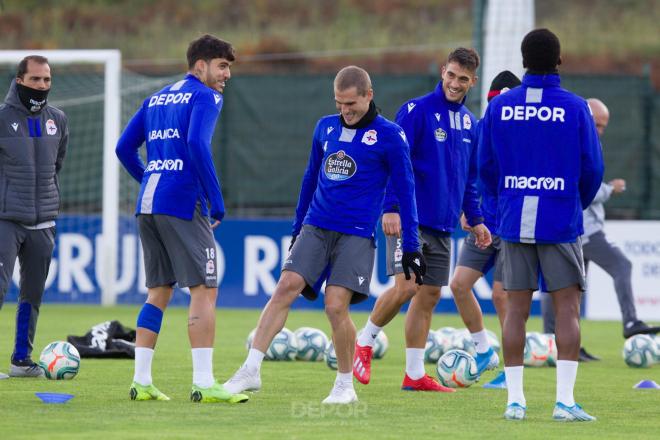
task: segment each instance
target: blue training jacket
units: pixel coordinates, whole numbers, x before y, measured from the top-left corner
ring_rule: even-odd
[[[415,187],[420,227],[448,235],[455,229],[461,212],[464,211],[470,225],[475,225],[483,222],[477,189],[476,147],[477,149],[476,121],[473,115],[463,104],[446,101],[441,81],[433,92],[406,102],[398,111],[396,121],[404,130],[410,146],[411,159],[415,178]],[[388,185],[383,212],[398,212],[401,200]]]
[[[478,179],[477,185],[481,200],[480,206],[484,221],[484,223],[491,233],[495,234],[497,227],[497,195],[489,192],[484,186],[482,180]],[[477,124],[477,138],[481,137],[482,125],[483,119],[480,119]],[[473,154],[477,157],[477,151]]]
[[[197,202],[201,203],[202,215],[208,215],[217,220],[222,220],[225,210],[220,186],[215,170],[211,154],[211,140],[223,102],[222,95],[208,87],[191,74],[187,74],[183,79],[163,89],[147,98],[128,124],[117,144],[116,154],[131,176],[142,184],[137,201],[136,214],[165,214],[188,220],[192,219]],[[138,155],[138,149],[146,140],[147,166]]]
[[[561,88],[559,74],[537,75],[527,73],[523,79],[522,86],[513,89],[491,101],[484,116],[479,146],[479,171],[485,190],[497,195],[497,208],[498,236],[507,241],[527,243],[549,243],[572,242],[583,233],[582,212],[592,201],[601,183],[604,171],[602,153],[591,112],[585,100]]]
[[[314,131],[309,161],[303,179],[293,227],[293,236],[298,235],[304,223],[321,228],[368,238],[374,238],[376,225],[381,212],[385,190],[389,177],[392,182],[392,188],[401,199],[401,215],[403,231],[403,247],[405,251],[416,251],[419,247],[417,229],[418,223],[414,183],[408,145],[403,131],[394,123],[379,115],[364,128],[350,129],[343,126],[339,114],[322,117],[318,122]]]

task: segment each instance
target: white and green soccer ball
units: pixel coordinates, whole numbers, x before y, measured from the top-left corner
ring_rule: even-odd
[[[555,367],[558,357],[558,350],[557,348],[555,334],[543,334],[546,340],[548,347],[548,357],[546,362],[546,366]]]
[[[389,342],[388,338],[382,329],[378,334],[375,340],[373,347],[372,346],[373,352],[373,359],[382,359],[386,353],[389,347]],[[364,330],[363,328],[356,333],[358,338]]]
[[[454,332],[452,336],[451,345],[452,349],[457,350],[461,350],[466,352],[472,356],[476,356],[476,349],[472,337],[470,333],[467,329],[459,329]]]
[[[334,346],[332,342],[330,342],[327,347],[326,351],[325,352],[325,358],[326,364],[329,368],[333,370],[337,370],[338,368],[337,359],[335,350]]]
[[[256,333],[257,328],[254,328],[248,335],[246,341],[246,349],[249,350],[251,349],[254,337]]]
[[[444,386],[455,388],[466,388],[477,382],[479,378],[476,361],[473,356],[462,350],[458,350],[454,349],[449,351],[441,356],[437,364],[437,374],[440,381]]]
[[[486,329],[487,338],[490,346],[492,347],[495,352],[500,353],[501,349],[500,341],[498,337],[493,331]]]
[[[452,327],[443,327],[435,331],[436,335],[440,342],[442,349],[442,354],[452,349],[452,341],[453,335],[456,331],[456,329]]]
[[[329,343],[328,338],[324,332],[319,329],[307,327],[301,327],[294,332],[297,343],[297,353],[296,357],[298,360],[315,361],[323,361],[325,357],[325,352]]]
[[[39,366],[44,370],[45,378],[57,380],[74,378],[78,373],[80,366],[80,356],[78,350],[70,343],[62,341],[57,341],[49,344],[45,347],[41,353],[39,361]]]
[[[550,353],[547,339],[543,334],[536,332],[528,332],[526,335],[523,360],[524,365],[530,367],[541,367],[547,364]]]
[[[440,357],[443,353],[443,349],[442,342],[434,330],[430,330],[428,334],[426,343],[425,348],[424,361],[427,363],[437,363]]]
[[[658,350],[656,340],[648,335],[642,334],[638,334],[627,339],[624,344],[622,355],[626,364],[631,367],[640,368],[646,368],[659,361],[657,354]]]
[[[298,350],[297,351],[298,346],[295,334],[290,330],[284,327],[273,339],[269,347],[266,352],[265,357],[267,360],[286,361],[295,360]]]

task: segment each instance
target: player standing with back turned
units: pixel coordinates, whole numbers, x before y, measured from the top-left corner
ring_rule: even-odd
[[[130,390],[131,400],[170,400],[152,384],[151,369],[152,359],[164,312],[172,296],[174,284],[190,288],[190,303],[188,323],[188,334],[192,349],[193,377],[191,400],[197,402],[246,402],[249,396],[229,393],[214,379],[212,361],[215,331],[215,311],[218,281],[215,243],[208,216],[215,220],[214,228],[224,217],[224,203],[211,155],[211,140],[223,102],[222,93],[230,76],[230,67],[235,58],[233,46],[208,34],[190,43],[187,53],[189,72],[184,78],[147,98],[128,124],[117,145],[116,152],[124,167],[141,185],[136,211],[146,270],[148,297],[137,319],[135,374]],[[146,141],[148,163],[146,167],[138,155],[138,149]]]
[[[498,196],[498,234],[503,242],[501,250],[503,285],[508,297],[503,333],[503,343],[508,401],[504,417],[510,420],[523,420],[526,414],[526,403],[523,391],[523,351],[525,343],[525,326],[530,310],[533,292],[538,286],[538,275],[541,270],[546,285],[552,296],[557,316],[556,337],[558,351],[556,403],[552,418],[562,421],[589,421],[595,419],[574,402],[573,391],[577,372],[580,341],[579,316],[580,296],[585,287],[584,267],[580,237],[583,232],[582,212],[592,201],[599,187],[603,174],[603,159],[594,123],[586,101],[561,88],[557,67],[561,64],[559,39],[546,28],[527,33],[521,45],[524,66],[527,70],[522,85],[493,100],[489,105],[483,119],[479,147],[479,171],[485,190]]]

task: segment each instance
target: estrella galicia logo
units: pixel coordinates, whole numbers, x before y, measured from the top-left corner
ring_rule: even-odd
[[[357,165],[353,158],[348,155],[342,150],[339,151],[328,156],[325,163],[324,171],[327,178],[334,181],[341,181],[349,179],[356,173]]]

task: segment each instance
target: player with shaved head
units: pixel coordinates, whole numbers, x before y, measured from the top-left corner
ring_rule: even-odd
[[[261,388],[260,366],[273,337],[284,327],[291,304],[301,294],[309,300],[316,300],[316,292],[311,288],[321,276],[326,277],[325,310],[332,328],[332,337],[337,357],[338,371],[333,388],[323,404],[347,404],[357,401],[351,371],[356,329],[349,313],[349,305],[367,299],[374,264],[375,250],[374,238],[376,225],[382,209],[386,186],[390,181],[392,189],[401,200],[401,214],[403,226],[402,250],[402,266],[408,280],[412,269],[417,283],[422,283],[425,267],[424,258],[419,251],[417,210],[412,169],[406,137],[401,128],[380,115],[373,100],[374,93],[368,73],[360,67],[348,66],[339,71],[334,81],[334,98],[338,114],[326,116],[319,120],[314,131],[309,161],[304,175],[293,226],[291,247],[274,293],[263,311],[258,323],[256,333],[245,363],[224,386],[233,393]]]

